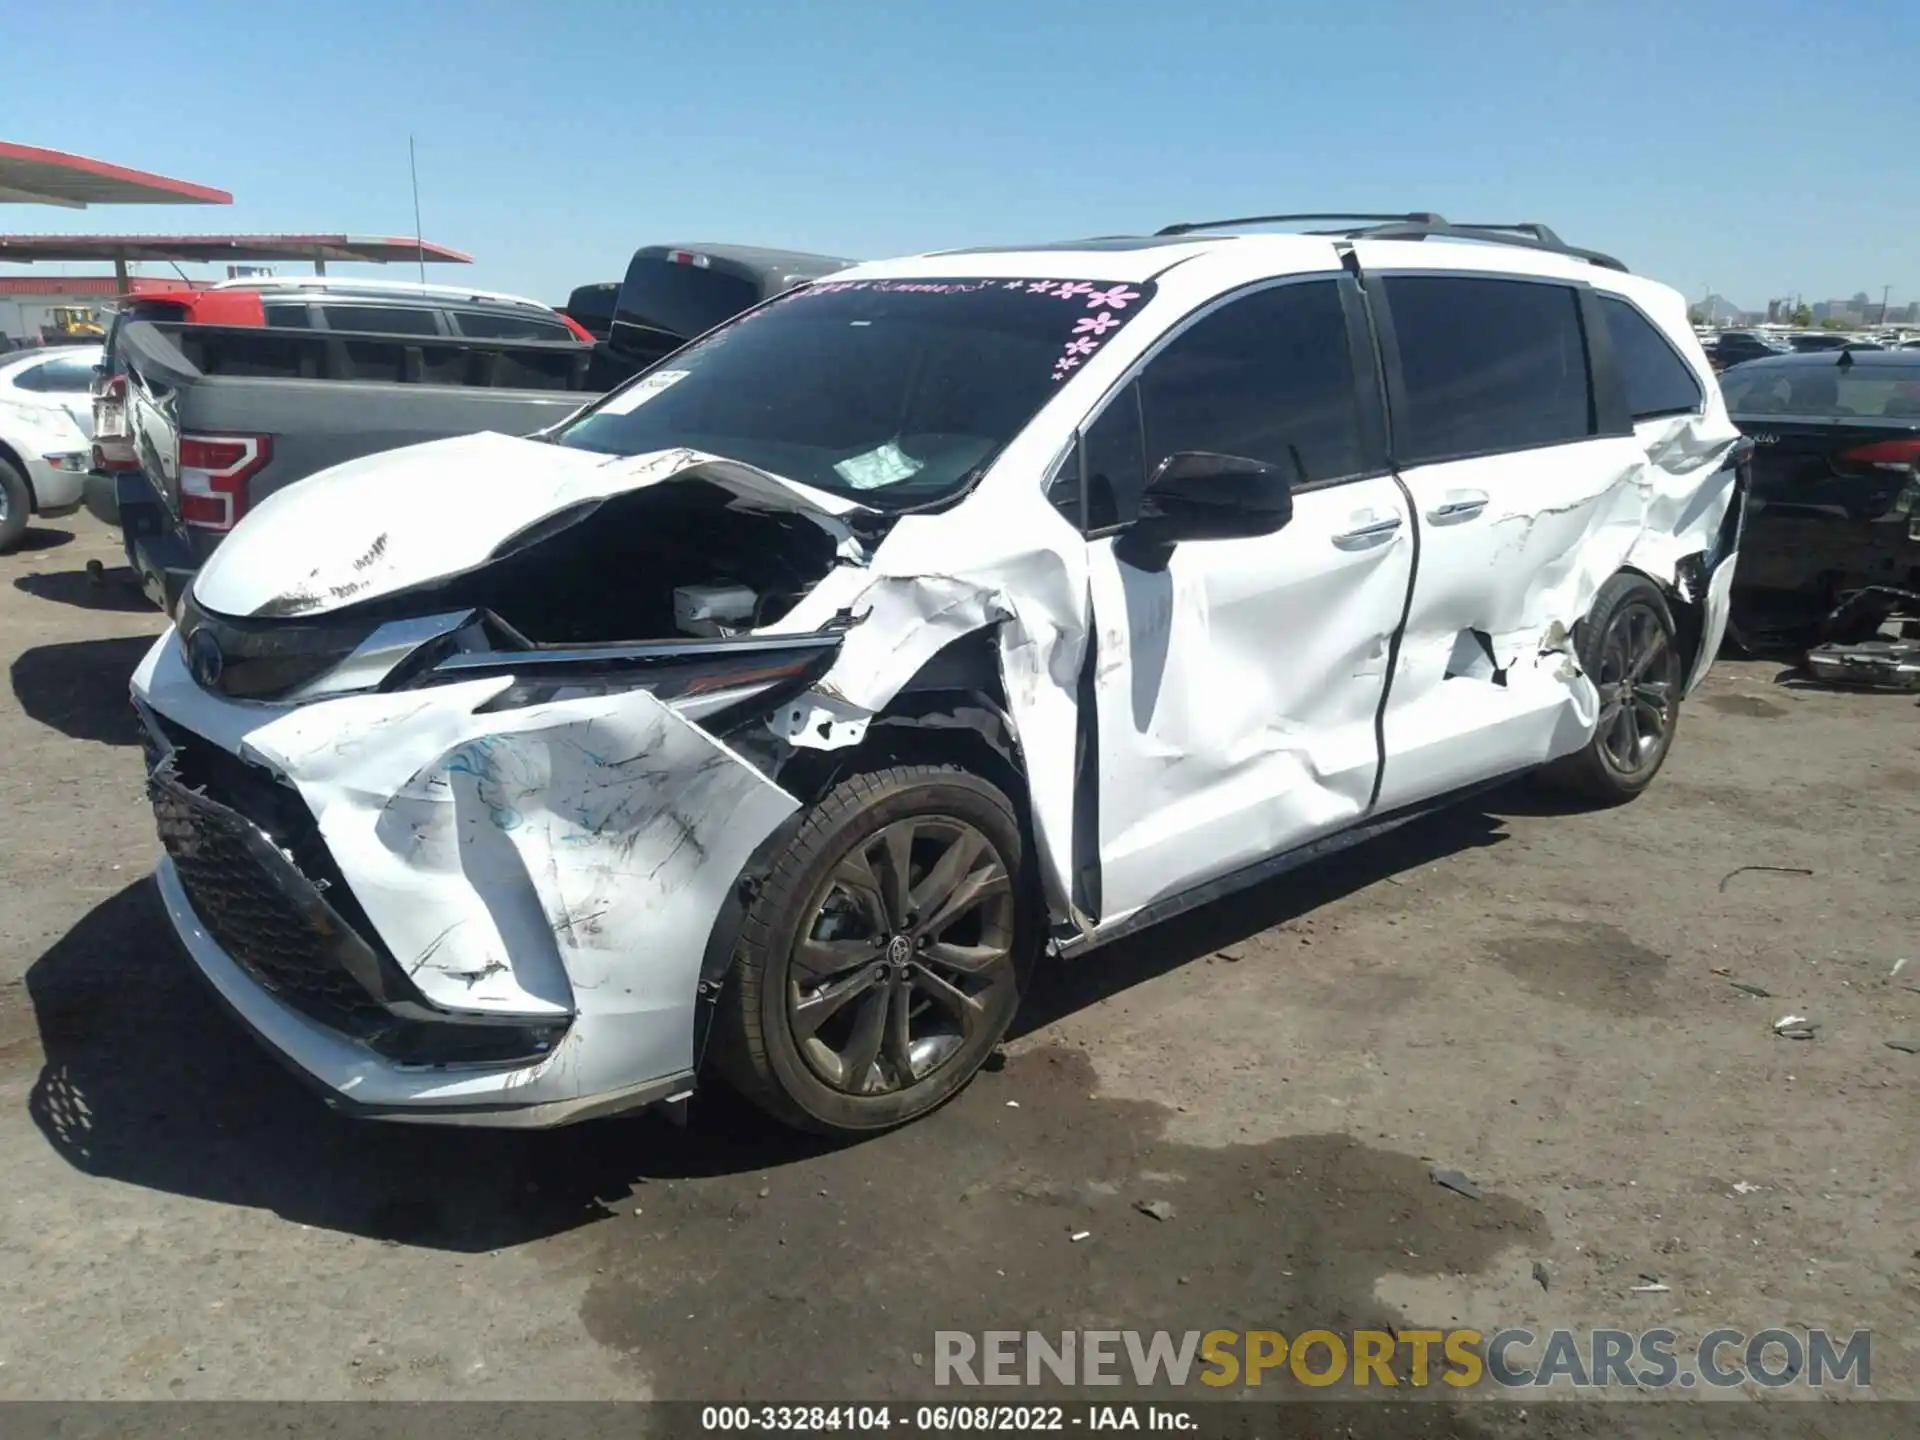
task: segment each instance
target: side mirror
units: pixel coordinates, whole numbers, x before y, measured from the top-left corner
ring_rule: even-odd
[[[1179,452],[1167,457],[1149,480],[1141,497],[1138,514],[1118,542],[1117,550],[1127,562],[1146,569],[1162,569],[1173,547],[1181,542],[1254,537],[1274,533],[1291,521],[1293,510],[1291,483],[1279,467],[1251,458],[1204,452]]]

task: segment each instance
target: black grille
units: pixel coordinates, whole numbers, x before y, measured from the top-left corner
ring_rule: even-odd
[[[283,1000],[333,1028],[368,1039],[395,1020],[342,965],[338,957],[344,936],[332,928],[322,906],[296,904],[289,885],[303,883],[299,875],[276,876],[259,850],[267,843],[240,816],[192,792],[163,770],[148,781],[159,834],[195,912],[221,949]]]
[[[280,620],[240,620],[202,610],[189,589],[182,601],[176,640],[191,671],[190,640],[202,630],[208,631],[220,649],[222,664],[213,689],[239,699],[270,699],[279,697],[327,673],[349,655],[377,628],[377,620],[360,618],[303,624]]]

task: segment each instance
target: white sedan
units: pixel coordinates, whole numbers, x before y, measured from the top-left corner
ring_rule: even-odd
[[[51,516],[69,513],[79,506],[90,461],[91,411],[90,386],[102,347],[93,345],[46,348],[0,358],[0,553],[16,546],[32,515]]]

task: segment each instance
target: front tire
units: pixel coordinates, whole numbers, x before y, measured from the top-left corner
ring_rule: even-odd
[[[1547,767],[1546,776],[1552,783],[1605,804],[1625,803],[1644,791],[1665,763],[1676,731],[1685,670],[1670,609],[1662,591],[1644,576],[1622,571],[1601,587],[1586,619],[1576,628],[1575,641],[1579,662],[1600,693],[1601,704],[1594,735],[1585,747]]]
[[[893,1128],[935,1109],[968,1082],[1004,1035],[1018,1007],[1037,940],[1039,914],[1023,830],[1011,800],[985,779],[955,767],[914,765],[855,775],[839,784],[808,811],[766,878],[748,901],[716,1024],[714,1056],[726,1078],[751,1101],[787,1125],[848,1137]]]
[[[8,553],[16,547],[27,528],[33,509],[32,493],[25,476],[8,460],[0,458],[0,553]]]

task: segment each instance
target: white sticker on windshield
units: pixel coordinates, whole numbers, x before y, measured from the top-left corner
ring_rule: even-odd
[[[647,376],[605,403],[596,414],[626,415],[649,401],[687,376],[690,372],[679,370],[657,372]]]
[[[890,441],[871,451],[835,464],[834,470],[855,489],[866,490],[881,488],[909,477],[923,468],[923,462],[909,457]]]

